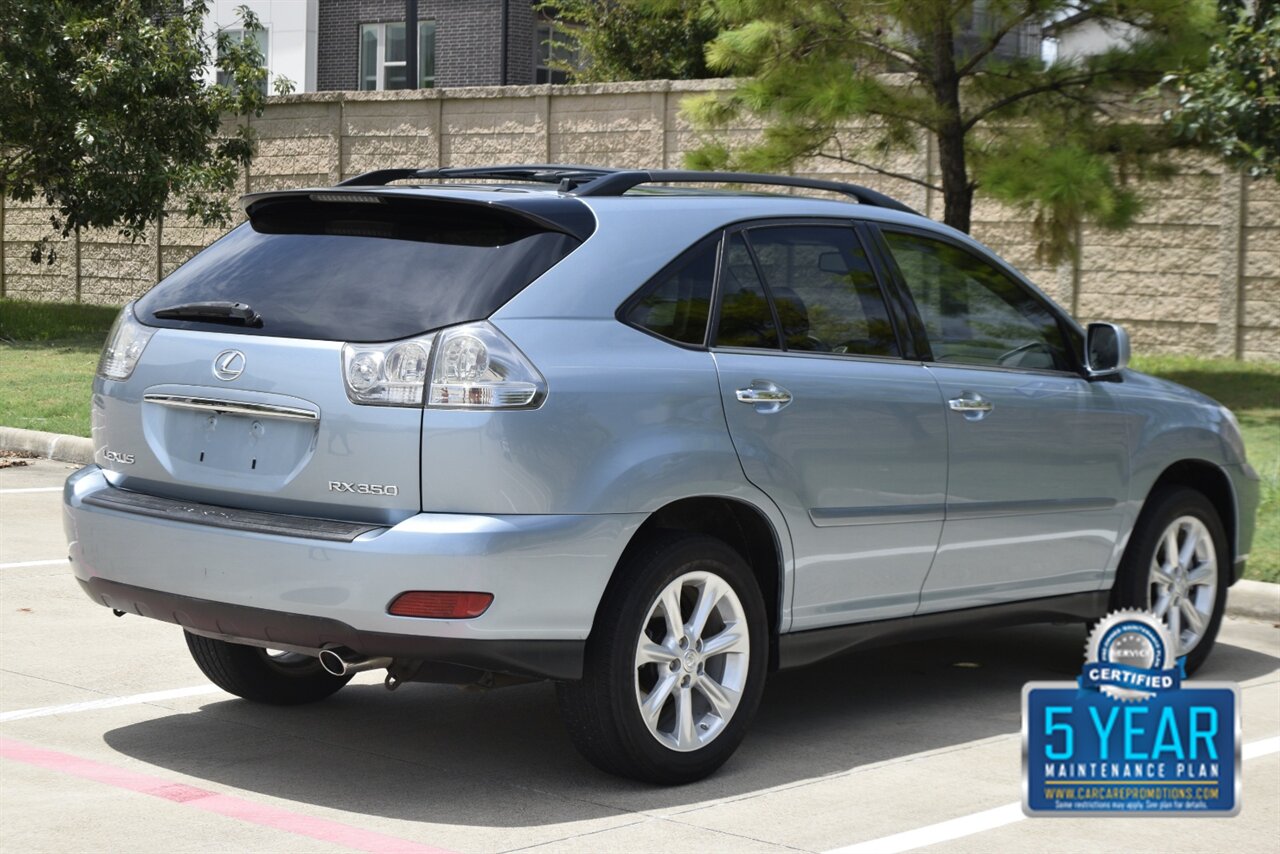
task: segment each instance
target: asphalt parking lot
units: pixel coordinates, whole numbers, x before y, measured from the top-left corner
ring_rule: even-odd
[[[661,789],[614,779],[596,771],[575,754],[557,718],[552,687],[543,684],[484,692],[410,684],[391,694],[368,672],[326,703],[289,710],[254,706],[223,693],[202,679],[175,626],[131,616],[119,620],[81,594],[66,564],[57,488],[72,466],[43,461],[0,472],[0,851],[600,851],[689,852],[812,851],[1189,851],[1276,852],[1280,830],[1280,628],[1268,623],[1229,619],[1201,679],[1240,682],[1246,747],[1242,812],[1231,819],[1023,819],[1020,809],[1019,690],[1030,679],[1071,679],[1082,662],[1083,628],[1060,626],[994,631],[851,656],[774,676],[748,740],[721,773],[693,786]]]

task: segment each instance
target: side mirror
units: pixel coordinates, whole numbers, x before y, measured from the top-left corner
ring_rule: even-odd
[[[1088,323],[1086,338],[1085,357],[1085,365],[1088,375],[1092,378],[1097,378],[1115,375],[1127,367],[1130,356],[1130,344],[1128,335],[1123,328],[1115,324],[1102,322]]]

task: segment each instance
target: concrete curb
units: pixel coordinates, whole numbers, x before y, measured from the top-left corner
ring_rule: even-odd
[[[1242,579],[1230,588],[1225,612],[1230,616],[1241,617],[1280,623],[1280,584]]]
[[[35,453],[45,458],[72,463],[87,464],[93,462],[93,445],[90,439],[40,431],[0,426],[0,449]],[[1230,589],[1226,609],[1227,615],[1280,623],[1280,584],[1245,579],[1238,582]]]
[[[0,450],[29,452],[48,459],[85,465],[93,462],[93,445],[91,440],[86,438],[19,428],[0,426]]]

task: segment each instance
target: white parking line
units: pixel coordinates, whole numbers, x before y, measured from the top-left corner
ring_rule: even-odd
[[[66,557],[58,559],[38,560],[13,562],[0,564],[0,570],[5,569],[10,569],[27,567],[46,566],[69,563]]]
[[[1023,814],[1021,802],[1015,802],[991,809],[942,822],[828,851],[827,854],[896,854],[961,838],[1021,821],[1027,817]],[[1280,735],[1243,745],[1242,758],[1248,760],[1280,752]]]
[[[11,488],[6,488],[0,489],[0,494],[46,493],[59,492],[63,490],[63,486],[56,486],[54,487]]]
[[[971,835],[1017,822],[1025,818],[1020,801],[992,809],[931,825],[833,850],[826,854],[895,854]]]
[[[210,684],[185,688],[139,694],[63,705],[11,711],[0,713],[0,723],[32,718],[67,714],[177,699],[216,693],[221,693],[221,689]]]
[[[1242,759],[1247,760],[1280,752],[1280,736],[1277,736],[1243,745],[1242,754]]]

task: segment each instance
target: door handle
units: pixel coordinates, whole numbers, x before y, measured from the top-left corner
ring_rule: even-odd
[[[980,420],[994,409],[994,404],[976,393],[965,391],[959,397],[948,400],[949,410],[960,413],[969,420]]]
[[[757,412],[768,413],[776,412],[790,403],[793,398],[789,391],[769,381],[756,380],[749,387],[737,389],[735,395],[738,402],[751,405],[756,407]]]

